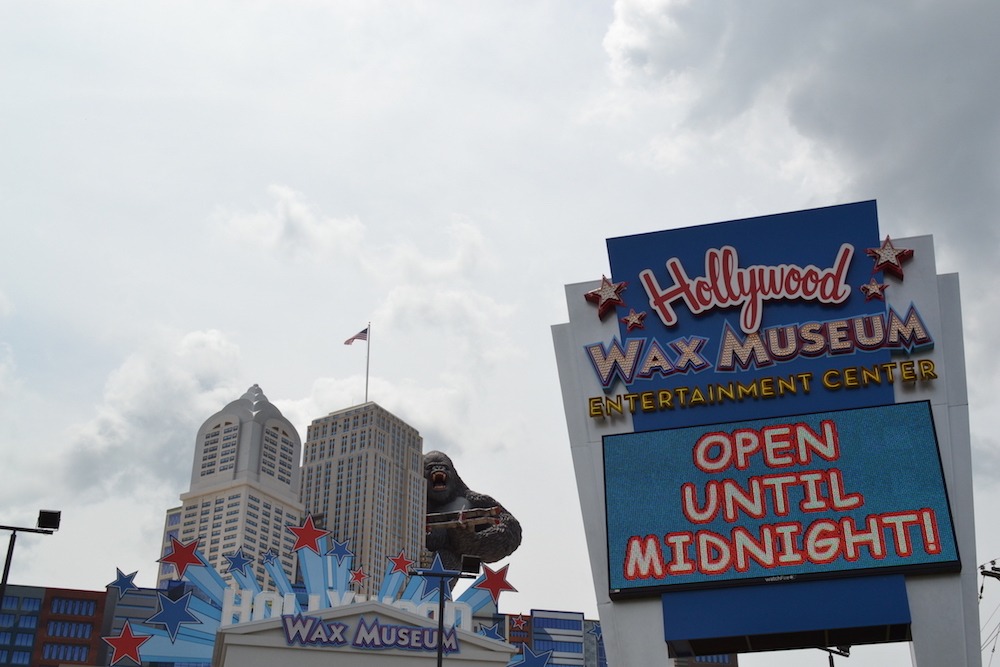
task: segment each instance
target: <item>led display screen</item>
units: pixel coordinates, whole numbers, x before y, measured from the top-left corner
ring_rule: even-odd
[[[704,587],[900,571],[956,571],[959,559],[930,406],[926,401],[606,436],[603,441],[608,539],[609,580],[612,598],[680,587]]]

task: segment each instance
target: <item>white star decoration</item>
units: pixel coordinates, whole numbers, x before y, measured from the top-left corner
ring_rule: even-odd
[[[622,291],[626,288],[627,282],[614,283],[605,276],[602,276],[601,285],[598,289],[587,292],[584,294],[586,300],[597,305],[599,318],[603,319],[608,311],[617,306],[624,306],[625,304],[620,295]]]
[[[620,318],[620,321],[626,325],[627,331],[631,331],[636,328],[643,329],[644,325],[643,321],[646,315],[645,311],[638,313],[632,308],[626,317]]]
[[[875,299],[885,300],[884,291],[888,286],[887,284],[877,282],[873,277],[868,284],[861,285],[859,289],[865,294],[866,302]]]
[[[885,271],[893,274],[901,280],[903,279],[903,272],[902,263],[913,257],[913,250],[894,247],[888,235],[880,247],[866,249],[866,254],[874,258],[875,262],[873,272]]]

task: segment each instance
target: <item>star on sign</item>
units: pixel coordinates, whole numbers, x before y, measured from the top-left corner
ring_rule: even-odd
[[[389,574],[399,573],[408,574],[409,572],[409,567],[416,563],[415,561],[407,558],[403,549],[401,550],[398,556],[394,558],[388,558],[389,561],[393,563],[393,566]]]
[[[552,650],[541,652],[537,654],[532,651],[527,645],[522,645],[523,652],[520,661],[509,663],[513,667],[545,667],[553,653]]]
[[[165,625],[172,644],[175,643],[180,624],[198,624],[202,623],[188,608],[192,593],[188,592],[178,600],[172,600],[163,593],[159,593],[159,611],[148,619],[146,623]]]
[[[636,328],[640,329],[644,329],[644,323],[643,321],[647,313],[645,311],[638,313],[633,309],[630,308],[630,312],[626,317],[620,318],[620,321],[626,325],[627,331],[631,331]]]
[[[879,248],[872,248],[866,249],[866,254],[874,258],[875,262],[873,272],[884,271],[894,274],[901,280],[903,279],[903,272],[902,263],[912,258],[914,253],[912,249],[895,248],[892,243],[890,237],[886,236],[885,240]]]
[[[362,567],[360,567],[356,570],[351,570],[351,576],[350,583],[356,583],[363,584],[365,579],[369,577],[364,571]]]
[[[600,288],[584,293],[585,299],[597,306],[599,319],[603,319],[608,312],[618,306],[626,306],[625,302],[621,299],[621,292],[625,290],[627,286],[627,282],[614,283],[605,276],[602,276]]]
[[[512,586],[506,579],[506,575],[509,565],[505,565],[497,571],[492,570],[489,566],[483,564],[483,579],[472,586],[486,590],[491,594],[494,604],[498,603],[500,592],[507,591],[517,592],[517,589]]]
[[[297,551],[303,548],[308,548],[319,554],[318,540],[329,534],[329,531],[319,529],[315,527],[313,519],[311,515],[309,515],[302,526],[286,526],[286,528],[296,536],[296,541],[293,547],[293,551]]]
[[[338,565],[342,565],[344,560],[349,557],[353,557],[354,553],[348,548],[349,539],[342,542],[333,539],[333,546],[326,552],[325,556],[335,556],[338,561]]]
[[[135,586],[134,579],[137,574],[137,571],[126,576],[120,569],[116,568],[117,576],[116,580],[108,584],[107,587],[114,587],[118,589],[119,595],[119,599],[120,601],[129,590],[138,590],[138,586]]]
[[[278,555],[273,549],[269,549],[261,555],[261,560],[262,564],[266,565],[275,563],[278,559]]]
[[[178,578],[182,578],[188,566],[192,565],[199,566],[205,565],[196,552],[200,541],[196,539],[186,544],[181,543],[177,539],[172,537],[171,540],[171,553],[158,560],[158,562],[165,563],[170,563],[174,565],[177,571]]]
[[[490,626],[483,625],[479,628],[478,635],[497,640],[504,641],[504,638],[501,634],[499,628],[500,623],[498,622]]]
[[[888,284],[880,283],[873,278],[872,278],[869,283],[861,285],[859,288],[865,295],[866,302],[875,299],[885,300],[884,290],[888,288]]]
[[[445,570],[439,553],[435,555],[431,568],[417,571],[417,574],[423,578],[423,587],[421,595],[421,599],[426,598],[436,591],[443,595],[446,600],[452,599],[451,589],[449,581],[452,577],[457,576],[460,572]]]
[[[527,623],[527,619],[524,616],[520,614],[511,618],[511,624],[513,629],[518,630],[524,630]]]
[[[228,560],[229,564],[226,573],[238,573],[245,576],[247,575],[246,569],[252,562],[252,560],[245,557],[243,552],[243,548],[240,546],[234,554],[223,554],[224,558]]]
[[[152,639],[152,635],[134,635],[130,626],[130,622],[126,620],[119,636],[115,637],[102,637],[103,641],[113,648],[113,652],[110,664],[113,666],[127,657],[131,659],[136,663],[141,665],[142,661],[139,654],[139,648],[146,642]]]

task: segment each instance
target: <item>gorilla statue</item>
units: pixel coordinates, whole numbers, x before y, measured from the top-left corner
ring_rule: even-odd
[[[427,511],[429,518],[426,546],[431,553],[440,555],[443,566],[447,569],[459,570],[463,555],[474,556],[487,563],[495,562],[513,553],[521,543],[521,528],[517,519],[491,497],[469,489],[458,474],[450,458],[438,450],[424,454],[424,476],[427,481]],[[444,521],[447,527],[434,527],[435,519]],[[465,520],[466,514],[476,518]]]

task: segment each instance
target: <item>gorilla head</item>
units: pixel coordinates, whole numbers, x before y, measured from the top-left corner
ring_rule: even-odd
[[[424,477],[427,481],[427,496],[429,507],[439,507],[445,505],[458,496],[464,495],[468,488],[455,470],[451,458],[439,451],[432,451],[424,454]]]

